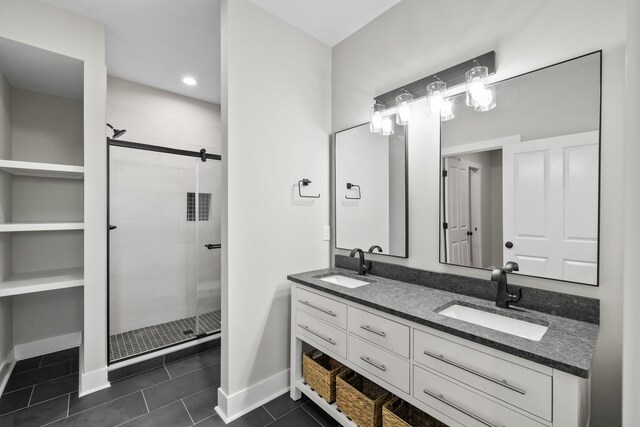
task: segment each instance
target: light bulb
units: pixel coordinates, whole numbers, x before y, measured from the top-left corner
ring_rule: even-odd
[[[411,117],[410,110],[410,106],[405,102],[403,103],[397,107],[397,115],[398,119],[397,120],[402,124],[409,122]]]
[[[387,116],[382,119],[381,134],[381,135],[386,136],[388,136],[394,133],[394,122],[391,117]]]
[[[469,89],[468,89],[474,99],[478,99],[477,98],[482,96],[485,91],[485,86],[483,82],[478,78],[476,77],[469,85]]]
[[[381,130],[382,126],[382,120],[383,122],[382,114],[379,112],[375,112],[372,114],[371,121],[371,127],[374,132],[378,132]]]
[[[483,112],[488,111],[496,107],[495,90],[495,86],[492,86],[484,88],[475,95],[474,96],[474,110],[476,111]]]
[[[383,113],[385,109],[385,105],[377,100],[376,100],[375,104],[371,107],[370,114],[370,132],[377,133],[381,132],[383,119]]]
[[[485,83],[488,76],[488,68],[484,66],[476,66],[465,73],[466,87],[466,104],[469,106],[475,107],[475,103],[474,98],[477,96],[482,96],[482,92],[485,88]]]
[[[399,125],[407,125],[411,119],[411,112],[409,103],[413,101],[413,97],[410,93],[406,91],[396,97],[396,123]]]
[[[428,84],[426,88],[427,100],[427,114],[435,113],[439,113],[440,111],[443,100],[442,92],[446,91],[446,83],[442,81],[438,81]]]
[[[455,118],[455,115],[453,109],[453,102],[449,99],[444,99],[440,105],[440,111],[441,121],[446,121],[451,120]]]

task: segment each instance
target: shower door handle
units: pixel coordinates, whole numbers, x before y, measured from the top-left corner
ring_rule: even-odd
[[[109,228],[108,226],[109,231],[117,229],[117,226],[113,225],[109,225]]]
[[[221,248],[221,244],[205,244],[204,247],[210,250],[214,249],[218,249]]]

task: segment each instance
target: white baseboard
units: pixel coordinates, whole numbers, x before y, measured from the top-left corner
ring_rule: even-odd
[[[15,360],[21,360],[54,352],[59,351],[78,346],[81,344],[81,333],[79,332],[63,335],[32,342],[14,345]]]
[[[281,395],[289,390],[289,368],[276,374],[258,383],[237,392],[229,396],[224,390],[218,388],[218,405],[215,409],[218,414],[226,424],[234,420]]]
[[[4,361],[0,365],[0,396],[3,393],[11,373],[16,362],[14,355],[14,350],[12,350],[7,356]]]
[[[110,384],[108,380],[108,369],[105,365],[105,367],[90,372],[84,373],[80,376],[80,380],[79,397],[81,397],[106,388],[110,387]]]

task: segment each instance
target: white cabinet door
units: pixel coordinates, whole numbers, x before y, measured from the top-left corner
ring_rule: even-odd
[[[503,206],[504,262],[515,261],[519,263],[520,273],[525,274],[593,284],[597,283],[598,193],[598,132],[588,132],[505,145],[503,151]],[[512,248],[506,248],[506,242],[512,242]]]
[[[447,172],[444,195],[445,199],[445,211],[444,220],[447,224],[447,229],[445,230],[446,242],[446,262],[461,265],[470,265],[471,246],[468,232],[470,231],[469,222],[469,165],[465,161],[455,158],[444,158],[444,167]]]

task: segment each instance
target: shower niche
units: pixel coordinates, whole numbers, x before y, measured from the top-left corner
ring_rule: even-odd
[[[200,152],[125,141],[121,138],[109,140],[109,298],[109,362],[115,363],[161,349],[201,338],[220,331],[220,314],[221,164],[219,155],[209,154],[203,159]]]

